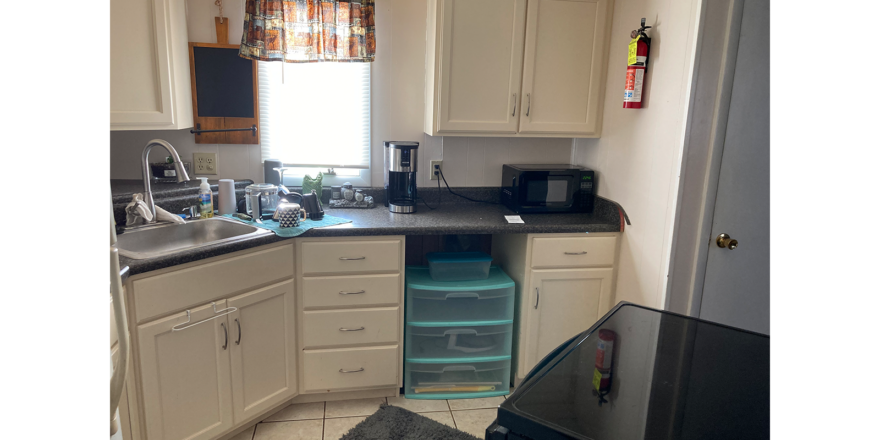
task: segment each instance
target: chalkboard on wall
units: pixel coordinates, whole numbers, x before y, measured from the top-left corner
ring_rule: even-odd
[[[257,131],[218,132],[194,134],[196,143],[239,144],[259,144],[258,90],[256,62],[239,57],[239,45],[200,43],[190,43],[190,64],[193,100],[194,123],[197,129],[205,130],[250,128],[256,125]]]

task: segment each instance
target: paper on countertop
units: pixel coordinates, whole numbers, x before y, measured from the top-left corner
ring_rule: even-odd
[[[509,216],[504,216],[508,223],[517,223],[524,224],[524,222],[520,216],[518,215],[507,215]]]

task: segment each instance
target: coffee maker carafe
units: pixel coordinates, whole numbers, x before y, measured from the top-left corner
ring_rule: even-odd
[[[416,213],[417,188],[416,183],[416,175],[418,159],[418,142],[398,141],[384,141],[384,182],[386,193],[385,205],[394,213]]]

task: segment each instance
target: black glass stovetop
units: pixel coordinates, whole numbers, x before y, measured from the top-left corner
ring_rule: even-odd
[[[533,369],[517,389],[499,408],[496,424],[487,431],[487,438],[628,440],[655,439],[768,439],[770,422],[770,342],[768,336],[622,302],[591,328],[560,346]]]

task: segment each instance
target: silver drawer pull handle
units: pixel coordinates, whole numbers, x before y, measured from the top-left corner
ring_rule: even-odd
[[[360,257],[341,257],[338,259],[346,261],[351,260],[363,260],[367,257],[362,256]]]
[[[357,370],[348,370],[340,369],[339,372],[342,373],[352,373],[363,372],[364,370],[364,368],[362,367]]]
[[[365,290],[361,290],[356,292],[352,292],[340,291],[339,294],[342,295],[347,295],[364,294],[365,292]]]
[[[588,253],[587,251],[584,251],[580,252],[564,252],[565,255],[584,255]]]
[[[339,331],[349,332],[352,331],[360,331],[365,330],[365,327],[362,326],[362,327],[354,329],[342,328],[339,329]]]

